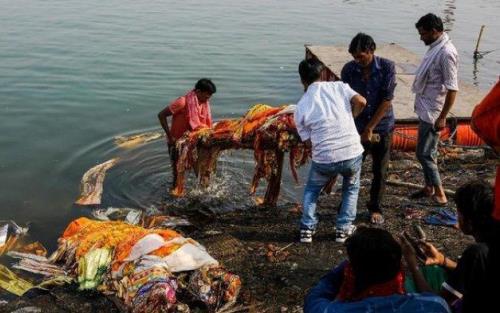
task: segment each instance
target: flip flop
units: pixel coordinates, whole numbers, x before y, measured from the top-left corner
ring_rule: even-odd
[[[422,189],[418,191],[413,193],[408,197],[411,199],[418,199],[426,197],[430,197],[434,195],[433,194],[429,195]]]
[[[370,216],[370,221],[372,224],[376,224],[379,225],[384,224],[385,220],[385,219],[381,213],[372,213]]]
[[[444,207],[448,205],[448,201],[444,202],[442,202],[438,201],[436,197],[434,195],[431,197],[433,204],[434,205]]]

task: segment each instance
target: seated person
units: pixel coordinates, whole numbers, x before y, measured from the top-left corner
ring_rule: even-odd
[[[473,236],[476,242],[466,248],[458,262],[454,262],[442,254],[431,244],[423,241],[419,243],[427,257],[425,265],[440,265],[450,271],[448,279],[442,285],[441,295],[450,305],[454,312],[493,312],[498,305],[497,297],[500,291],[498,285],[500,281],[500,223],[492,217],[493,205],[493,191],[491,186],[485,182],[478,181],[468,183],[457,190],[455,196],[457,206],[459,226],[464,234]]]
[[[404,289],[404,275],[402,269],[402,250],[399,244],[388,231],[382,229],[361,227],[345,242],[349,261],[345,261],[321,279],[317,286],[312,288],[305,300],[304,313],[330,313],[379,312],[432,313],[450,312],[444,299],[432,293],[407,294]]]

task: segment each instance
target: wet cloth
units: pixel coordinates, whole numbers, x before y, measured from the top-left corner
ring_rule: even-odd
[[[384,58],[374,56],[371,66],[371,72],[368,81],[363,81],[363,76],[362,67],[355,61],[348,62],[343,68],[341,72],[342,81],[348,84],[355,91],[367,99],[367,104],[363,111],[356,117],[355,122],[358,132],[362,133],[367,125],[373,117],[383,101],[391,101],[394,96],[394,92],[396,85],[396,74],[394,62]],[[374,132],[383,135],[387,134],[392,131],[394,127],[395,120],[392,105],[387,110],[382,118],[375,127]]]
[[[351,100],[357,93],[347,84],[340,82],[316,82],[308,86],[307,90],[298,103],[294,116],[296,127],[302,141],[311,140],[312,146],[312,158],[314,162],[321,163],[333,163],[355,158],[363,152],[363,148],[360,142],[360,137],[356,129],[352,112]]]
[[[81,193],[75,203],[79,205],[97,205],[101,203],[101,198],[103,191],[103,185],[106,173],[110,168],[117,164],[119,158],[114,158],[101,164],[95,166],[88,170],[83,176],[81,182]]]
[[[319,283],[311,289],[305,300],[304,309],[304,313],[361,313],[370,312],[393,313],[450,313],[449,309],[444,299],[432,293],[410,294],[398,294],[380,297],[369,297],[359,301],[350,302],[340,301],[336,299],[338,293],[343,279],[343,267],[342,265],[335,268],[321,279]]]
[[[474,130],[486,143],[494,148],[500,154],[500,80],[487,95],[482,100],[475,108],[472,114],[471,125]],[[500,220],[500,165],[498,165],[497,170],[495,186],[495,208],[492,216],[497,220]]]
[[[416,94],[415,101],[415,111],[420,119],[433,125],[441,113],[445,101],[445,97],[448,90],[458,90],[458,53],[445,32],[440,38],[431,44],[416,72],[415,79],[411,90]]]

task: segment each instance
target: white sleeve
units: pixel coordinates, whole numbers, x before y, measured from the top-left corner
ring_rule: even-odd
[[[310,139],[310,130],[305,127],[304,120],[304,116],[303,112],[302,105],[299,103],[296,108],[294,115],[294,120],[296,127],[298,133],[301,138],[302,141],[306,141],[306,140]]]
[[[351,103],[351,99],[356,95],[358,95],[358,93],[351,88],[348,83],[342,83],[343,85],[344,98],[346,102],[350,104]]]

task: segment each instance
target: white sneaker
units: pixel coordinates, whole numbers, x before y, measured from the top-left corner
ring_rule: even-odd
[[[300,242],[303,243],[312,243],[312,236],[314,235],[315,231],[312,230],[302,229],[300,231]]]
[[[353,234],[356,229],[356,227],[355,225],[351,225],[348,230],[338,230],[336,231],[335,240],[338,243],[344,243],[347,239],[347,238]]]

